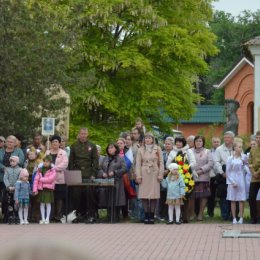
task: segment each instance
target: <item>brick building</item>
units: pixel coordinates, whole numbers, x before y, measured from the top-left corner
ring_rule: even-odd
[[[225,99],[233,99],[238,101],[240,105],[239,109],[237,111],[239,121],[238,132],[238,136],[249,135],[254,132],[254,65],[245,57],[240,60],[221,82],[214,87],[220,88],[224,88],[225,94]],[[224,106],[204,105],[199,105],[195,114],[190,120],[181,120],[179,125],[173,127],[184,133],[183,134],[184,136],[201,134],[202,133],[206,136],[222,136],[224,129],[225,120]]]
[[[196,108],[196,112],[190,120],[180,120],[180,124],[176,125],[174,125],[174,128],[177,129],[182,132],[183,136],[187,137],[190,135],[196,135],[201,134],[205,136],[222,136],[225,121],[224,106],[212,105],[198,105]]]
[[[254,132],[254,65],[248,59],[244,57],[240,61],[216,87],[225,89],[225,99],[233,99],[239,102],[240,106],[237,112],[238,117],[239,121],[238,131],[238,135],[242,135],[251,134]]]

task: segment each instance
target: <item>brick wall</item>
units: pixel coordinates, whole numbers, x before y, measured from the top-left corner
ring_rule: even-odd
[[[240,108],[238,109],[237,114],[239,119],[238,134],[239,135],[251,134],[253,131],[252,110],[252,106],[254,98],[254,69],[247,63],[230,81],[225,87],[225,99],[233,99],[237,100],[240,104]]]

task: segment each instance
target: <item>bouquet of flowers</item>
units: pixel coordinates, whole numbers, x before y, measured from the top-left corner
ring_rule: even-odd
[[[178,164],[178,171],[180,175],[183,179],[186,187],[185,188],[185,198],[187,199],[194,188],[195,184],[191,171],[191,169],[189,163],[187,159],[187,155],[182,152],[179,152],[173,161],[174,162]]]

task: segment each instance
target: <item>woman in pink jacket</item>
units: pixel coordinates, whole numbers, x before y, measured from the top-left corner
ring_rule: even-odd
[[[61,217],[62,219],[63,212],[62,212],[66,197],[66,188],[64,175],[64,171],[67,169],[68,165],[68,157],[66,151],[60,148],[61,142],[61,137],[57,135],[55,135],[50,138],[51,145],[50,146],[50,150],[47,150],[45,155],[50,155],[56,171],[56,178],[54,194],[54,217],[57,222],[60,222]]]
[[[55,169],[52,164],[52,159],[50,155],[47,155],[44,159],[42,165],[39,165],[39,167],[35,176],[33,184],[33,192],[36,196],[39,192],[38,200],[40,204],[40,208],[41,216],[40,224],[49,224],[50,221],[51,205],[54,201],[54,192],[56,176],[56,172]]]

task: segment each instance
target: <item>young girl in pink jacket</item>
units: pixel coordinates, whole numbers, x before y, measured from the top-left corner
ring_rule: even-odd
[[[52,159],[50,155],[48,155],[43,159],[43,164],[39,165],[36,176],[35,176],[33,184],[33,191],[35,195],[38,195],[38,202],[40,202],[40,207],[41,217],[40,224],[49,224],[50,215],[51,211],[51,205],[54,201],[54,192],[56,176],[56,172],[54,167],[52,164]]]

